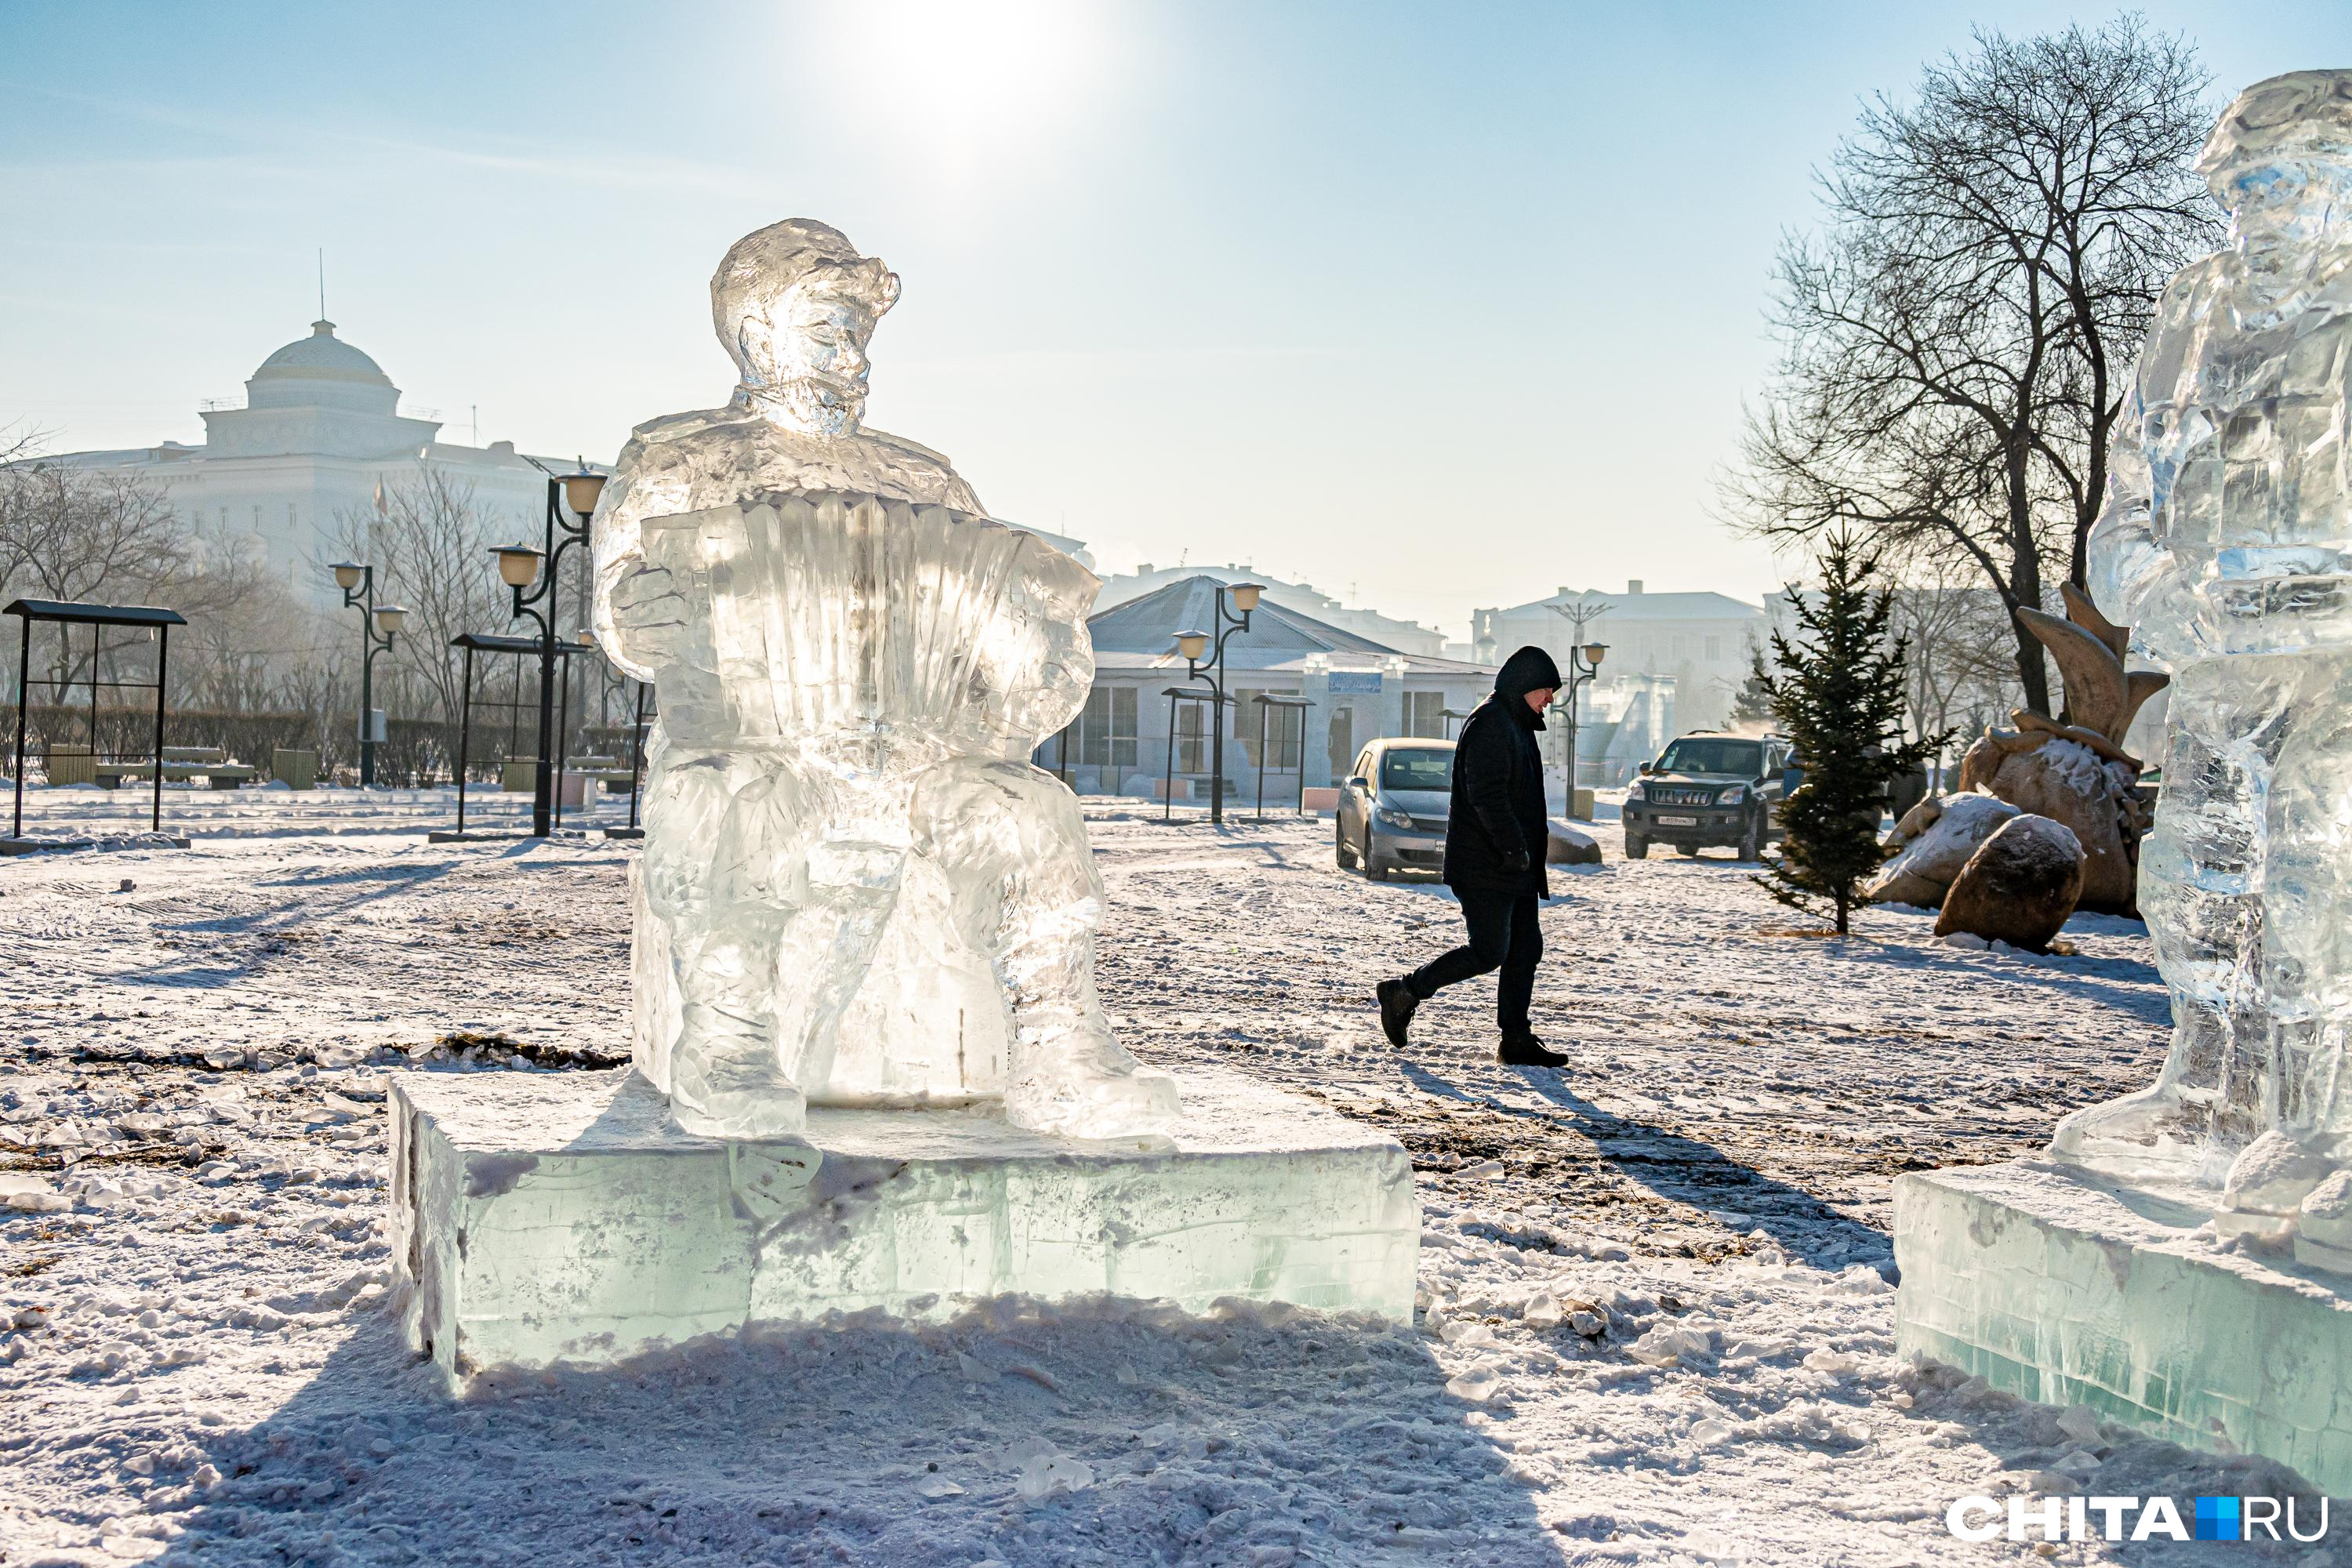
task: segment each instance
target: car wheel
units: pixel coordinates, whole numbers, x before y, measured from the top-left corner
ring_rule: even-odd
[[[1756,861],[1759,859],[1763,835],[1762,824],[1759,816],[1750,815],[1737,849],[1738,858],[1743,861]]]
[[[1343,821],[1335,814],[1335,857],[1337,864],[1341,869],[1354,869],[1358,864],[1358,859],[1348,840]]]
[[[1374,837],[1368,820],[1365,829],[1361,850],[1365,877],[1373,881],[1387,881],[1391,876],[1389,868],[1377,855]]]
[[[1685,844],[1677,847],[1681,855],[1685,858],[1697,858],[1700,852],[1699,846],[1689,844]]]
[[[1645,859],[1650,844],[1645,837],[1628,833],[1625,837],[1623,848],[1625,857],[1631,859]]]

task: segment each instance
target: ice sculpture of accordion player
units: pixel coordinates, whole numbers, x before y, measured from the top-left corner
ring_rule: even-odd
[[[863,426],[870,334],[899,294],[898,278],[825,224],[794,218],[751,234],[730,249],[711,283],[714,324],[740,374],[730,403],[638,426],[594,516],[595,626],[602,648],[658,694],[634,917],[635,1058],[688,1132],[746,1141],[801,1132],[807,1104],[919,1105],[1001,1098],[1007,1121],[1034,1131],[1104,1140],[1163,1132],[1179,1109],[1174,1079],[1139,1065],[1112,1038],[1092,973],[1102,893],[1075,796],[1027,757],[1081,709],[1092,680],[1092,573],[1038,538],[990,521],[974,492],[940,453]]]

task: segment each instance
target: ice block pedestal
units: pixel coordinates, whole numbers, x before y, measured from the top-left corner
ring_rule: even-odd
[[[2220,1249],[2201,1211],[2140,1194],[2112,1191],[2057,1166],[2014,1163],[1903,1175],[1895,1185],[1898,1345],[1984,1377],[1993,1387],[2046,1404],[2082,1404],[2191,1447],[2257,1452],[2292,1467],[2326,1495],[2352,1496],[2352,1301],[2339,1279],[2278,1258]]]
[[[394,1247],[415,1286],[406,1322],[412,1343],[458,1382],[488,1367],[608,1363],[646,1348],[744,1326],[876,1308],[911,1318],[942,1318],[988,1296],[1164,1298],[1193,1310],[1231,1296],[1410,1318],[1421,1223],[1408,1157],[1397,1141],[1292,1096],[1223,1072],[1182,1075],[1182,1116],[1171,1140],[1088,1143],[1010,1129],[992,1109],[813,1110],[805,1142],[734,1143],[698,1139],[677,1130],[655,1089],[636,1073],[406,1073],[393,1077]]]

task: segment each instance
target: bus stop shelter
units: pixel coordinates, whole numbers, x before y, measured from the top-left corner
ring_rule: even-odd
[[[56,690],[62,703],[65,694],[87,685],[89,695],[89,752],[94,762],[100,755],[99,695],[101,690],[152,690],[154,697],[153,748],[150,760],[154,776],[150,831],[159,832],[170,627],[187,624],[184,616],[172,609],[151,606],[127,606],[19,598],[0,612],[20,619],[20,643],[14,759],[12,825],[7,851],[63,847],[55,841],[23,839],[22,820],[29,700],[34,689]],[[86,682],[69,675],[37,679],[29,674],[33,628],[37,624],[54,624],[69,642],[75,626],[90,628],[89,672]],[[144,627],[158,639],[153,680],[100,679],[105,627]],[[126,754],[110,760],[131,761]]]
[[[509,759],[518,741],[524,710],[537,710],[537,695],[526,704],[519,695],[504,701],[478,700],[474,685],[477,657],[539,657],[542,645],[539,637],[467,633],[452,639],[450,646],[463,650],[462,697],[458,753],[455,771],[457,792],[457,837],[466,834],[466,809],[473,716],[478,706],[505,711],[509,721]],[[551,760],[554,780],[553,808],[557,826],[561,822],[563,775],[567,765],[572,661],[574,656],[593,657],[598,652],[592,642],[557,640],[553,647],[560,666],[560,698],[555,706],[554,736],[534,738],[535,749],[552,739],[557,752]]]

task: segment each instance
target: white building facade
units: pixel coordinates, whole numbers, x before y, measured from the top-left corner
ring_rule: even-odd
[[[506,440],[478,447],[443,442],[437,420],[402,415],[399,390],[369,354],[335,336],[333,322],[315,321],[310,333],[271,353],[247,381],[244,407],[202,407],[206,439],[199,446],[167,440],[152,447],[65,454],[50,460],[135,477],[159,490],[190,528],[208,541],[240,548],[320,608],[337,607],[341,597],[325,565],[344,556],[347,528],[366,526],[379,489],[414,480],[422,463],[467,486],[495,535],[537,542],[545,502],[547,475]],[[568,471],[575,459],[541,458],[548,470]]]
[[[1324,788],[1345,777],[1358,751],[1372,739],[1393,736],[1453,737],[1465,713],[1492,690],[1493,668],[1406,652],[1287,607],[1268,593],[1253,616],[1251,628],[1230,638],[1225,656],[1224,762],[1229,800],[1254,800],[1263,760],[1268,800],[1289,800],[1300,787]],[[1170,574],[1155,590],[1097,611],[1089,620],[1097,672],[1087,707],[1066,731],[1045,741],[1035,757],[1081,793],[1150,795],[1165,775],[1182,781],[1194,800],[1206,799],[1215,752],[1209,704],[1170,700],[1170,689],[1202,692],[1172,641],[1179,630],[1212,625],[1226,573]],[[1306,709],[1265,705],[1261,695]]]
[[[1738,691],[1748,674],[1751,649],[1767,646],[1771,625],[1764,608],[1713,592],[1648,593],[1639,579],[1617,594],[1560,588],[1551,597],[1508,608],[1475,611],[1473,652],[1479,662],[1497,662],[1517,647],[1532,644],[1549,650],[1564,669],[1574,629],[1561,609],[1581,605],[1600,612],[1586,624],[1584,640],[1608,645],[1599,683],[1605,690],[1638,679],[1647,694],[1639,700],[1655,713],[1665,700],[1648,684],[1660,679],[1672,681],[1671,714],[1680,731],[1717,728],[1727,721]]]

